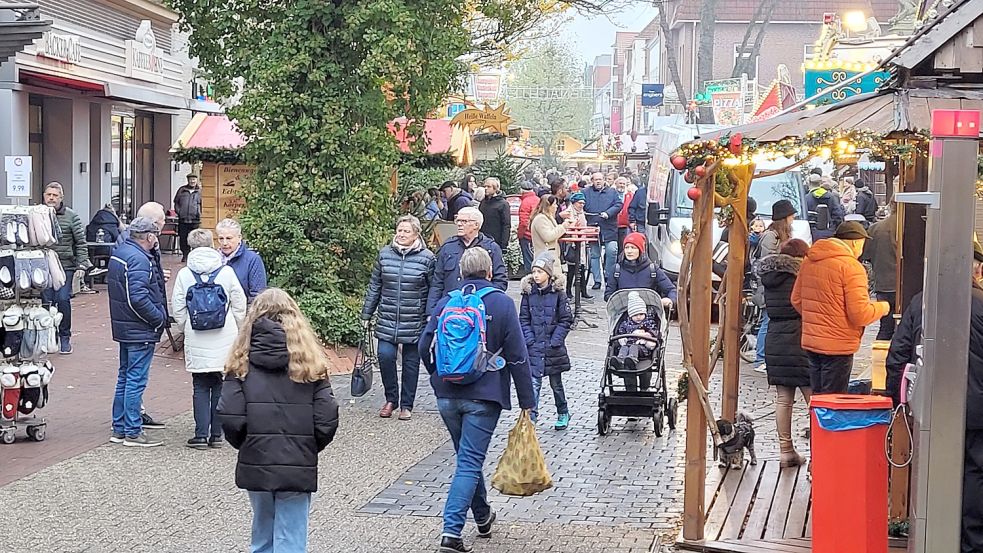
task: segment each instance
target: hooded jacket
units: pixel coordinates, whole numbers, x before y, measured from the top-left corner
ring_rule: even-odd
[[[89,242],[96,242],[98,237],[98,232],[101,228],[104,231],[103,242],[111,244],[115,242],[120,234],[121,230],[121,226],[119,218],[115,213],[105,207],[96,212],[89,224],[85,229],[85,239]]]
[[[618,241],[618,224],[617,217],[624,203],[618,191],[612,187],[606,186],[600,190],[595,189],[592,185],[583,190],[585,196],[585,210],[587,214],[587,225],[600,227],[600,238],[602,242]],[[602,218],[599,213],[606,213],[608,218]]]
[[[838,225],[844,221],[845,217],[845,210],[842,204],[834,194],[822,186],[820,186],[809,191],[805,198],[807,211],[812,212],[816,212],[819,205],[824,205],[828,207],[829,219],[829,229],[818,229],[814,228],[812,232],[814,242],[826,238],[832,237]]]
[[[805,387],[810,386],[809,363],[808,356],[802,348],[802,317],[791,304],[791,295],[801,264],[800,259],[780,253],[763,259],[759,266],[763,288],[767,313],[770,320],[765,343],[765,356],[768,384],[774,386]]]
[[[532,275],[527,275],[521,281],[520,323],[528,353],[531,373],[533,377],[549,376],[570,370],[571,364],[565,342],[574,320],[567,298],[554,275],[546,287],[542,288],[533,281]]]
[[[167,320],[166,302],[161,274],[154,266],[153,254],[145,250],[131,238],[127,237],[124,242],[113,250],[108,265],[107,283],[113,340],[120,343],[155,343],[159,341]]]
[[[362,319],[369,319],[378,312],[375,334],[378,339],[391,343],[416,344],[426,324],[427,315],[426,304],[434,274],[435,256],[424,245],[419,238],[416,243],[403,251],[394,244],[386,245],[381,249],[368,285],[361,315]]]
[[[268,287],[267,275],[264,262],[257,252],[249,248],[245,240],[242,240],[238,249],[225,260],[226,264],[233,269],[250,303],[258,295]]]
[[[872,302],[869,297],[867,276],[864,268],[854,255],[849,245],[842,240],[831,238],[816,242],[810,249],[801,267],[792,292],[791,300],[794,307],[802,316],[802,346],[805,350],[826,355],[853,355],[859,349],[864,328],[887,314],[890,308],[886,302]]]
[[[174,318],[177,330],[185,334],[185,361],[187,370],[192,373],[205,372],[221,372],[238,333],[239,328],[246,316],[247,302],[245,293],[232,269],[224,266],[221,254],[215,249],[207,247],[200,247],[192,250],[188,257],[188,264],[178,272],[173,289],[171,314]],[[203,283],[213,271],[219,271],[214,282],[222,286],[229,300],[229,305],[224,328],[200,331],[192,328],[186,298],[188,290],[196,285],[195,274],[201,275]]]
[[[332,441],[338,426],[338,408],[328,379],[310,383],[298,383],[290,380],[288,375],[289,357],[284,330],[280,324],[268,318],[259,318],[253,324],[248,357],[249,369],[243,381],[228,374],[224,381],[218,412],[227,441],[238,451],[235,479],[237,487],[248,490],[275,492],[280,491],[317,492],[317,475],[318,453]]]
[[[511,409],[511,381],[514,385],[520,408],[531,409],[535,403],[533,393],[528,354],[514,301],[504,293],[493,292],[483,298],[486,317],[486,348],[493,352],[501,349],[501,355],[506,361],[505,369],[497,371],[489,371],[472,383],[465,385],[444,382],[436,373],[434,357],[435,339],[439,317],[435,314],[440,312],[450,299],[444,295],[435,306],[434,315],[430,318],[419,344],[419,352],[424,365],[431,376],[431,385],[438,399],[467,399],[496,403],[503,409]],[[469,280],[461,282],[459,288],[471,285],[478,289],[495,285],[486,280]]]
[[[855,213],[864,217],[868,224],[875,222],[878,206],[876,198],[869,187],[864,186],[856,189],[857,192]]]
[[[69,271],[90,265],[84,228],[81,220],[77,213],[63,203],[55,211],[57,221],[61,231],[61,236],[58,243],[51,247],[57,254],[64,270]]]
[[[619,259],[610,278],[606,280],[604,296],[605,302],[612,295],[619,290],[637,288],[643,288],[655,290],[661,297],[671,299],[675,305],[677,301],[677,292],[675,286],[665,272],[648,258],[646,254],[642,253],[639,258],[633,261],[629,260],[622,255]]]
[[[457,214],[462,208],[471,206],[474,202],[473,196],[462,189],[458,194],[446,201],[446,219],[453,222],[455,219]]]
[[[499,193],[494,196],[485,198],[479,205],[479,209],[483,217],[481,232],[490,237],[498,244],[502,251],[507,251],[509,242],[511,229],[511,207],[504,194]]]
[[[492,285],[503,291],[507,290],[508,278],[501,249],[494,240],[479,232],[475,239],[469,244],[465,244],[460,236],[455,236],[446,241],[437,252],[436,256],[434,276],[429,292],[427,303],[427,313],[431,315],[440,314],[434,309],[439,300],[453,290],[459,289],[462,281],[460,271],[460,262],[465,250],[474,247],[483,247],[489,254],[491,258],[493,271]]]

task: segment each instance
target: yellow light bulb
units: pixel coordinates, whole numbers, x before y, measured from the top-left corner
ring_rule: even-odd
[[[823,147],[820,151],[820,157],[825,158],[823,159],[828,159],[830,158],[832,154],[832,150],[828,147]]]

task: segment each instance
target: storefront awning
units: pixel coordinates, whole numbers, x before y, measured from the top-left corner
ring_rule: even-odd
[[[177,109],[189,109],[189,99],[182,97],[151,89],[122,83],[110,82],[106,84],[106,96],[110,98],[152,106]]]
[[[82,92],[95,93],[103,96],[106,92],[105,84],[100,82],[94,82],[81,79],[22,70],[19,75],[19,81],[25,84],[43,87],[52,88],[65,89],[66,88]]]
[[[170,151],[174,152],[183,149],[237,149],[242,147],[246,144],[246,140],[232,121],[225,115],[211,115],[200,113],[195,115],[173,145]]]
[[[810,130],[831,128],[868,130],[884,136],[894,133],[912,132],[931,128],[931,111],[939,109],[983,110],[983,93],[968,90],[914,89],[899,90],[885,90],[853,97],[838,103],[809,110],[793,112],[760,122],[718,130],[701,135],[701,139],[713,139],[727,134],[741,133],[745,138],[767,143],[780,141],[786,138],[803,136]]]

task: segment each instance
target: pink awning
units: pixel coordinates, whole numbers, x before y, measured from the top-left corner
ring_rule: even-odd
[[[238,149],[245,145],[246,141],[233,122],[224,115],[210,115],[199,112],[194,117],[175,143],[172,150],[197,148],[208,149]]]
[[[424,126],[424,133],[429,139],[427,153],[432,154],[447,153],[451,148],[451,139],[452,131],[449,120],[441,119],[426,119]],[[389,130],[398,140],[400,149],[404,152],[410,152],[410,145],[405,128],[407,120],[404,116],[395,120],[388,125]],[[398,123],[399,129],[396,128]]]

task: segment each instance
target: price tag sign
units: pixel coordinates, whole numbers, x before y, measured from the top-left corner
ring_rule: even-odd
[[[7,179],[7,197],[30,197],[31,193],[32,156],[5,156],[5,168]]]

